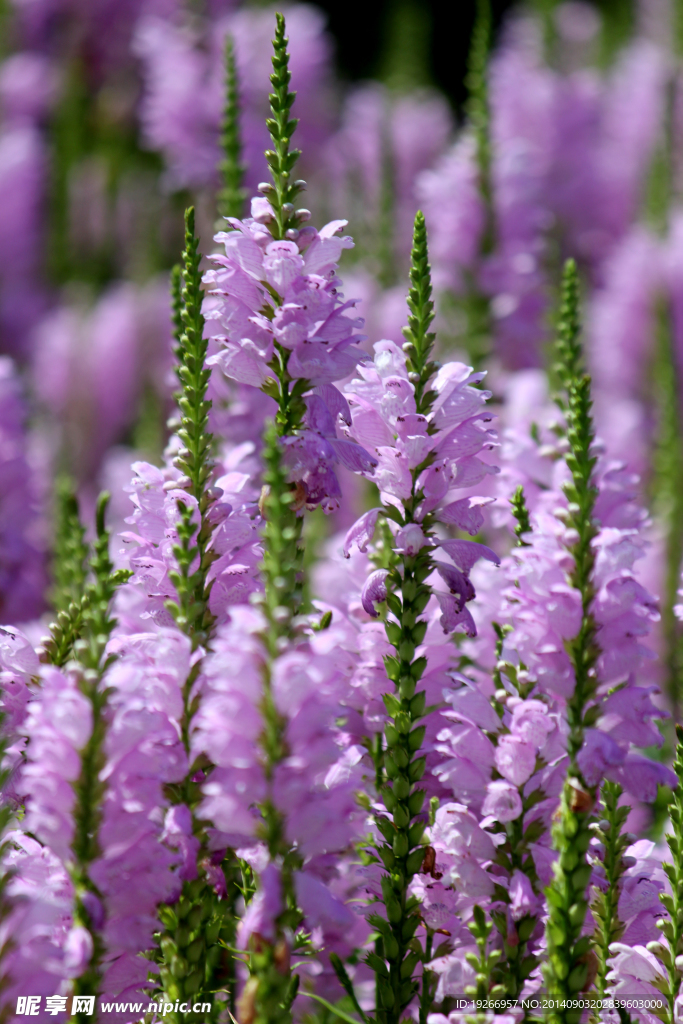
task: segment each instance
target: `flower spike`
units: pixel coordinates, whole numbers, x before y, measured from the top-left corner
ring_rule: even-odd
[[[237,218],[241,217],[246,194],[243,183],[245,167],[242,163],[242,145],[239,122],[240,107],[239,102],[239,86],[235,56],[234,41],[231,35],[227,33],[225,43],[226,95],[221,137],[221,144],[223,155],[220,168],[223,185],[218,197],[218,206],[222,216]]]
[[[591,714],[589,706],[597,687],[595,667],[600,652],[596,640],[597,627],[592,611],[594,592],[592,577],[595,559],[592,542],[597,533],[594,511],[597,494],[593,476],[596,459],[592,453],[594,430],[591,412],[591,379],[581,372],[582,356],[579,334],[580,328],[578,282],[575,262],[570,260],[565,264],[562,287],[562,303],[558,333],[558,376],[566,392],[558,402],[565,410],[569,448],[567,463],[572,478],[564,487],[569,502],[567,522],[578,538],[570,549],[575,561],[570,583],[580,592],[581,622],[578,634],[566,644],[575,675],[575,690],[567,703],[569,765],[553,834],[553,846],[559,853],[554,878],[547,890],[549,913],[547,925],[548,960],[545,973],[549,996],[556,1004],[550,1015],[551,1024],[575,1024],[582,1015],[567,1006],[585,986],[588,976],[587,956],[592,938],[581,933],[588,906],[587,889],[592,874],[587,855],[591,837],[590,822],[598,788],[585,782],[578,760]]]
[[[273,41],[274,52],[272,58],[273,73],[269,77],[274,90],[269,97],[272,116],[266,123],[271,136],[273,148],[266,151],[265,155],[273,177],[273,186],[268,192],[268,198],[276,219],[270,228],[275,239],[285,239],[288,229],[296,229],[299,221],[294,211],[293,202],[304,186],[303,182],[291,181],[291,173],[300,155],[300,149],[290,149],[291,138],[299,121],[289,115],[297,93],[289,91],[290,81],[288,39],[285,35],[285,16],[281,13],[276,13],[276,32]]]

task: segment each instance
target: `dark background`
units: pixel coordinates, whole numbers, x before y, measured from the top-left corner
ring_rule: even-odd
[[[465,98],[464,78],[469,44],[475,13],[475,0],[349,0],[313,0],[328,15],[330,30],[336,41],[337,65],[342,78],[353,80],[372,78],[394,79],[396,84],[410,86],[435,85],[449,97],[457,109]],[[506,11],[513,6],[515,0],[492,0],[494,26],[499,26]]]
[[[313,0],[328,15],[330,32],[335,37],[338,69],[342,78],[352,81],[375,77],[406,88],[424,85],[436,86],[447,95],[456,111],[460,111],[466,95],[464,80],[477,0]],[[593,5],[609,16],[631,19],[634,0],[593,0]],[[493,18],[494,41],[509,10],[519,4],[519,0],[490,0]],[[556,0],[528,0],[538,11],[547,12],[555,5]]]

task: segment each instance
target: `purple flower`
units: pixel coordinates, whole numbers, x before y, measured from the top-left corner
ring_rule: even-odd
[[[243,917],[240,922],[237,937],[238,948],[248,949],[251,936],[255,935],[272,942],[275,938],[276,933],[275,920],[284,910],[281,878],[280,871],[276,865],[269,863],[260,874],[259,879],[260,885],[258,890],[252,898]]]
[[[476,625],[468,608],[462,606],[462,602],[449,594],[436,593],[441,610],[440,622],[444,633],[451,633],[460,626],[468,636],[473,637],[477,634]]]
[[[395,98],[377,82],[356,88],[346,99],[341,128],[328,144],[328,160],[335,193],[344,195],[347,209],[357,210],[356,220],[365,226],[371,238],[381,229],[377,220],[387,160],[391,166],[394,242],[392,247],[395,259],[409,254],[414,215],[417,204],[415,184],[419,177],[445,149],[452,127],[450,113],[441,96],[415,93]]]
[[[74,976],[73,966],[66,962],[65,949],[73,944],[70,935],[72,929],[73,885],[62,862],[52,851],[21,831],[7,833],[8,847],[5,854],[3,868],[12,872],[7,888],[7,896],[12,903],[12,909],[0,926],[0,942],[12,941],[5,955],[4,966],[9,982],[0,999],[2,1007],[14,1012],[18,996],[29,993],[52,995],[66,988],[66,980]]]
[[[135,513],[125,521],[134,528],[120,535],[128,550],[128,565],[135,571],[127,590],[137,589],[142,600],[133,618],[131,631],[146,629],[150,619],[160,626],[173,627],[173,618],[163,605],[166,600],[176,598],[175,588],[168,574],[177,568],[172,546],[177,542],[178,502],[182,501],[189,507],[196,507],[196,501],[183,488],[190,485],[170,463],[173,455],[172,445],[163,469],[139,461],[131,467],[135,474],[130,489]],[[209,602],[211,611],[221,619],[231,606],[242,603],[261,586],[258,576],[261,554],[256,491],[252,491],[249,473],[240,472],[242,457],[248,462],[249,451],[242,447],[227,455],[224,474],[217,477],[216,484],[222,493],[211,512],[214,528],[211,544],[218,557],[211,565],[208,581],[213,583]]]
[[[276,242],[258,220],[231,221],[234,230],[216,235],[216,240],[225,244],[226,256],[211,257],[218,269],[209,271],[204,279],[211,286],[203,308],[209,333],[219,347],[209,362],[240,383],[260,387],[273,377],[272,361],[276,344],[288,352],[287,369],[291,379],[305,379],[314,389],[305,399],[307,409],[303,425],[282,442],[291,479],[303,488],[305,504],[312,508],[320,504],[327,513],[338,508],[341,493],[334,466],[339,465],[354,472],[371,473],[378,460],[358,444],[337,435],[336,420],[349,421],[348,402],[334,387],[334,382],[348,375],[366,355],[356,346],[363,337],[356,333],[362,322],[345,314],[356,303],[343,301],[335,273],[341,251],[354,243],[348,237],[336,238],[346,221],[334,221],[318,232],[309,226],[296,231],[293,239]],[[276,300],[266,286],[274,290]]]
[[[193,721],[193,754],[204,752],[215,766],[203,788],[204,798],[199,814],[213,822],[216,844],[254,849],[261,830],[260,804],[269,799],[282,816],[285,839],[303,857],[303,868],[328,886],[335,874],[317,868],[317,858],[327,858],[348,848],[360,825],[354,793],[359,781],[360,751],[347,744],[345,748],[335,723],[342,711],[340,701],[354,666],[350,653],[339,646],[335,627],[310,636],[306,641],[277,657],[270,667],[272,698],[283,723],[287,754],[267,775],[261,743],[264,727],[262,704],[267,657],[260,635],[264,625],[259,613],[243,605],[232,609],[230,622],[219,629],[210,655],[204,660],[203,701]],[[258,867],[262,885],[244,920],[241,941],[247,943],[249,934],[271,927],[275,915],[271,883],[275,878],[275,866]],[[338,910],[334,927],[338,930]]]
[[[388,570],[379,569],[369,575],[362,590],[361,599],[362,605],[366,612],[376,618],[378,614],[375,610],[374,602],[385,602],[387,597],[386,580]]]
[[[400,528],[396,534],[394,546],[395,550],[409,557],[414,557],[424,546],[429,546],[430,542],[426,537],[420,525],[415,523],[409,523],[405,526]]]
[[[533,915],[537,913],[539,901],[533,890],[528,875],[516,868],[511,875],[509,888],[510,900],[510,912],[514,921],[518,921],[526,915]]]
[[[46,297],[38,282],[31,284],[33,279],[38,279],[43,262],[43,205],[45,197],[47,156],[44,141],[36,125],[22,118],[15,124],[9,123],[0,130],[0,187],[4,195],[11,197],[0,213],[0,337],[3,351],[18,355],[25,355],[31,328],[45,309]]]
[[[4,623],[21,623],[38,616],[43,609],[46,578],[44,532],[39,506],[41,494],[38,469],[30,455],[30,442],[25,432],[27,412],[15,367],[9,358],[0,356],[0,488],[3,496],[0,508],[0,620]]]
[[[224,99],[224,50],[226,33],[233,37],[240,90],[242,139],[249,187],[254,188],[268,170],[262,154],[270,143],[264,121],[269,114],[266,88],[262,87],[271,72],[272,12],[247,9],[233,11],[218,19],[195,20],[193,28],[181,27],[166,15],[156,16],[153,9],[137,23],[133,49],[141,59],[145,86],[141,108],[141,118],[147,147],[161,151],[166,161],[169,188],[215,185],[220,158],[220,128]],[[329,133],[328,75],[330,46],[321,12],[307,4],[295,4],[287,10],[287,29],[293,85],[297,92],[296,115],[300,120],[297,136],[304,154],[302,161],[305,170],[307,160],[312,168]]]
[[[460,294],[465,288],[465,276],[477,264],[485,222],[485,210],[479,187],[474,137],[469,133],[460,138],[450,151],[440,158],[432,170],[424,171],[417,179],[416,187],[429,229],[431,263],[434,269],[434,283],[437,288],[449,288]]]
[[[69,446],[74,469],[80,479],[92,479],[97,473],[106,450],[120,440],[137,415],[139,400],[146,381],[166,400],[169,390],[155,379],[157,375],[163,380],[167,368],[171,326],[168,311],[165,284],[155,281],[141,290],[130,284],[116,284],[107,289],[90,311],[74,305],[54,309],[41,322],[34,333],[33,374],[37,394],[53,418],[65,444]]]
[[[92,705],[80,690],[77,677],[72,673],[66,673],[55,667],[43,667],[42,672],[41,701],[33,701],[29,706],[24,728],[31,739],[27,761],[23,772],[22,787],[26,794],[27,804],[25,828],[51,849],[66,865],[71,859],[71,844],[74,834],[73,812],[75,801],[73,785],[78,779],[81,769],[80,752],[90,737],[92,726]]]
[[[488,784],[486,796],[482,805],[482,815],[490,816],[503,823],[515,820],[522,812],[522,804],[517,787],[506,781],[492,781]]]
[[[393,342],[383,341],[374,345],[375,357],[372,366],[360,367],[360,377],[344,387],[353,418],[348,436],[376,455],[378,462],[373,474],[384,502],[388,504],[405,501],[410,495],[412,486],[411,470],[419,466],[430,452],[436,453],[436,461],[420,475],[417,483],[424,496],[417,512],[418,524],[425,515],[443,506],[437,515],[442,522],[465,522],[475,534],[483,520],[477,508],[493,499],[469,497],[447,502],[453,491],[469,487],[494,469],[476,458],[480,452],[495,446],[495,435],[485,425],[491,418],[480,410],[490,393],[473,388],[482,378],[460,363],[449,363],[438,372],[432,385],[437,394],[430,417],[416,414],[414,388],[408,378],[404,353]]]
[[[380,508],[374,508],[363,514],[350,529],[346,536],[343,549],[345,558],[349,558],[352,549],[355,545],[360,552],[365,552],[373,537],[378,517],[383,510]]]
[[[283,438],[284,461],[294,479],[304,486],[307,507],[313,508],[320,504],[325,513],[338,509],[341,490],[333,467],[338,464],[351,471],[371,473],[378,462],[360,446],[350,441],[337,438],[333,418],[324,401],[317,393],[305,398],[307,409],[304,421],[306,427],[295,436]],[[327,385],[327,390],[337,392],[331,385]]]
[[[533,745],[526,742],[517,735],[504,735],[499,737],[496,749],[495,761],[496,767],[502,776],[516,786],[521,787],[531,776],[535,770],[536,760],[536,751]]]

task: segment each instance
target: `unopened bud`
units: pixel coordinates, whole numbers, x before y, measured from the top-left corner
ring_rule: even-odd
[[[260,182],[257,187],[257,191],[261,192],[265,194],[269,194],[275,192],[275,188],[271,183],[267,182]]]

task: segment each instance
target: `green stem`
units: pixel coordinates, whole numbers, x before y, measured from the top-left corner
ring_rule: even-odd
[[[531,526],[529,512],[526,503],[523,486],[519,484],[510,502],[513,515],[516,520],[516,524],[514,531],[519,546],[529,546],[528,542],[523,540],[523,536],[531,532]]]
[[[490,130],[490,111],[487,76],[489,54],[491,47],[492,21],[490,0],[476,0],[476,12],[471,41],[466,82],[469,94],[467,104],[467,114],[475,136],[477,160],[479,175],[479,189],[486,209],[486,224],[481,247],[482,255],[489,255],[493,250],[495,234],[493,208],[493,193],[491,177],[492,153]]]
[[[465,986],[464,995],[480,1003],[485,1001],[505,998],[506,990],[504,986],[493,983],[494,972],[502,954],[500,950],[493,950],[487,954],[487,945],[494,924],[486,920],[485,912],[478,904],[473,909],[473,919],[468,926],[477,946],[477,954],[471,953],[465,954],[465,958],[470,966],[475,970],[476,985]],[[466,1017],[467,1024],[485,1024],[491,1018],[486,1011],[480,1010],[474,1014]]]
[[[280,13],[276,13],[276,32],[273,41],[272,72],[270,79],[273,89],[269,97],[271,116],[266,123],[271,136],[273,148],[266,151],[265,156],[271,171],[273,185],[268,187],[267,194],[276,220],[270,229],[276,239],[284,239],[287,231],[298,227],[299,219],[294,211],[293,202],[306,185],[301,181],[292,181],[292,171],[300,155],[300,150],[290,148],[291,137],[299,121],[289,117],[296,95],[288,90],[291,77],[289,69],[288,39],[285,35],[285,17]]]
[[[239,89],[233,38],[227,33],[225,43],[226,95],[222,128],[221,145],[224,156],[220,166],[223,185],[218,198],[219,211],[224,217],[241,218],[246,194],[243,183],[245,169],[242,163],[242,145],[239,126]]]

